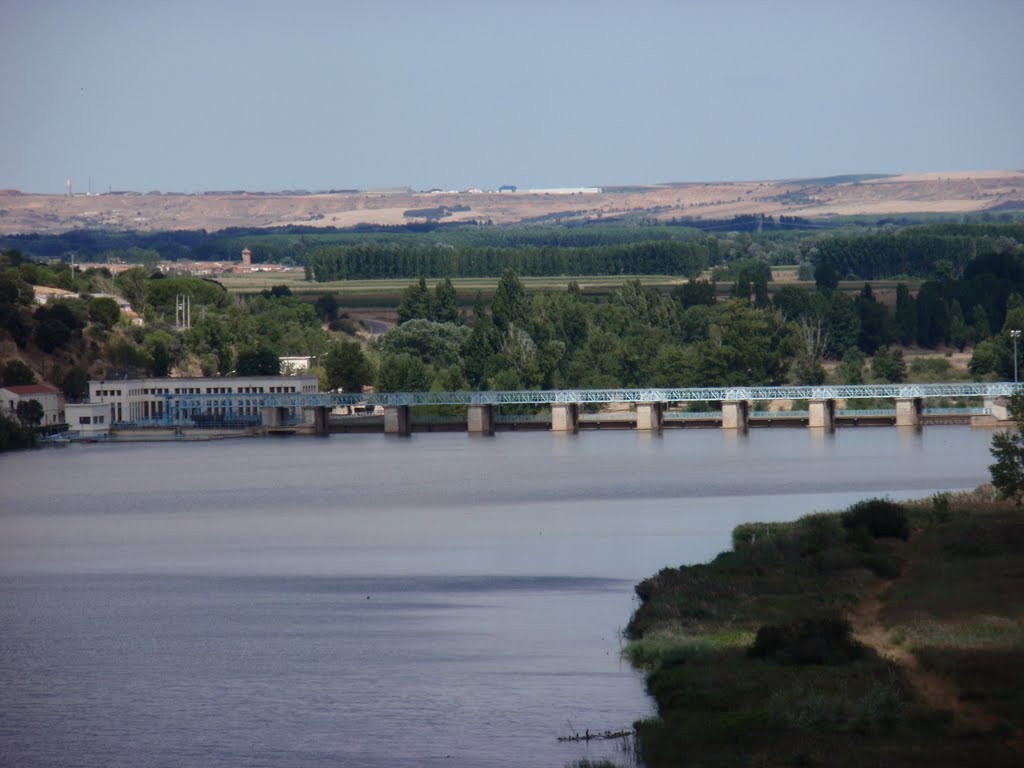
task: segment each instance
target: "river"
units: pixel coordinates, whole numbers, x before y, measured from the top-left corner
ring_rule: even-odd
[[[658,435],[623,430],[580,434],[500,433],[494,438],[419,433],[408,439],[366,435],[180,443],[81,445],[0,456],[0,764],[15,766],[476,766],[556,767],[581,758],[623,760],[615,743],[564,743],[558,736],[625,727],[653,711],[639,674],[620,660],[621,632],[634,606],[633,584],[667,565],[705,561],[729,545],[730,529],[744,520],[784,520],[882,493],[898,499],[986,483],[990,433],[961,427],[929,427],[919,432],[882,428],[842,429],[828,436],[801,429],[758,429],[745,436],[718,430],[680,430]]]

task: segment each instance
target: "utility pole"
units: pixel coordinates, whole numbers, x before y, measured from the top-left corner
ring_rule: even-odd
[[[178,329],[187,330],[191,328],[191,296],[180,294],[176,296],[176,326]]]
[[[1021,330],[1011,330],[1010,335],[1013,340],[1014,352],[1014,383],[1018,384],[1018,340],[1022,332]]]

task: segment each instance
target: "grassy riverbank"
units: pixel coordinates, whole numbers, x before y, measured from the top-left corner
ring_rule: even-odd
[[[859,503],[841,514],[815,514],[789,524],[742,524],[733,533],[734,548],[709,564],[665,569],[635,587],[641,602],[628,627],[630,660],[648,670],[647,687],[657,702],[659,717],[637,723],[639,751],[648,768],[689,765],[919,766],[1020,765],[1024,753],[1024,513],[979,491],[903,505],[878,499]]]

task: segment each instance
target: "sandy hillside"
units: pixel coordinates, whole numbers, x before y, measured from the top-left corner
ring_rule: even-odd
[[[228,227],[263,227],[289,225],[350,227],[361,223],[391,225],[427,220],[410,212],[442,208],[452,209],[444,221],[512,222],[587,220],[638,214],[657,219],[686,218],[730,218],[737,215],[754,214],[812,217],[855,214],[882,215],[922,213],[998,211],[1024,208],[1024,171],[984,171],[974,172],[910,174],[863,181],[801,180],[669,184],[643,187],[609,187],[598,193],[558,194],[526,193],[398,193],[354,193],[290,195],[252,193],[185,195],[161,194],[120,194],[61,196],[29,195],[11,191],[0,191],[0,233],[55,233],[77,228],[105,228],[119,230],[222,229]]]

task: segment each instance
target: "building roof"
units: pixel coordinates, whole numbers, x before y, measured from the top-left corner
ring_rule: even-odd
[[[38,394],[58,394],[58,389],[45,384],[33,384],[31,385],[15,385],[2,387],[4,389],[13,393],[19,396],[24,396]]]

